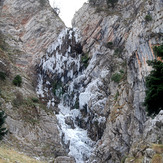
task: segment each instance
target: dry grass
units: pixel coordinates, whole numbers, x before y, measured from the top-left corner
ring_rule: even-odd
[[[163,144],[152,144],[152,148],[155,152],[159,154],[163,154]]]
[[[163,161],[162,156],[159,154],[155,154],[152,159],[152,163],[162,163]]]
[[[44,163],[46,162],[39,161],[32,158],[22,153],[20,153],[18,152],[13,149],[7,147],[3,145],[1,145],[0,148],[0,163],[17,163],[15,162],[20,163]]]
[[[137,158],[131,157],[130,158],[126,158],[125,163],[142,163],[143,161],[143,157],[139,158],[135,159]]]

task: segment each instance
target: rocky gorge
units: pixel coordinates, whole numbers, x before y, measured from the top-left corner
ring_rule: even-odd
[[[121,0],[117,1],[115,6],[110,5],[104,0],[96,0],[85,3],[79,11],[74,16],[72,23],[73,29],[66,28],[64,24],[46,0],[31,0],[27,1],[23,0],[0,0],[0,70],[6,74],[6,80],[0,82],[0,98],[1,106],[7,115],[6,124],[9,132],[3,141],[7,144],[34,157],[39,157],[44,160],[56,162],[98,163],[141,162],[146,163],[150,162],[157,163],[163,162],[163,153],[162,149],[163,137],[163,114],[162,110],[155,118],[148,117],[144,106],[143,105],[146,90],[145,81],[146,76],[150,73],[151,68],[146,62],[155,58],[153,47],[162,44],[163,23],[162,25],[163,7],[162,0]],[[17,73],[22,76],[23,82],[21,87],[16,87],[12,84],[12,80]],[[149,22],[145,19],[146,15],[150,15],[153,19]]]

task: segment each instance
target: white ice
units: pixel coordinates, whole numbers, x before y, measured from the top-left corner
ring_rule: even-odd
[[[69,148],[70,150],[69,155],[74,157],[77,163],[84,163],[84,159],[88,159],[90,156],[92,152],[94,143],[87,135],[87,131],[78,127],[79,126],[75,125],[75,129],[73,129],[68,125],[65,122],[65,118],[70,115],[75,123],[75,118],[80,116],[80,114],[79,110],[75,109],[71,110],[69,109],[71,108],[65,107],[61,104],[59,106],[60,111],[58,115],[57,116],[58,122],[59,120],[60,128],[60,132],[64,134],[64,140],[67,145],[69,142]]]
[[[43,80],[41,75],[39,75],[38,84],[36,90],[36,92],[39,96],[44,97],[43,84]]]

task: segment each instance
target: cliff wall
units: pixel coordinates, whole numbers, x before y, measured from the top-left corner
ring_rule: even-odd
[[[93,1],[96,3],[84,4],[83,6],[75,15],[72,22],[73,26],[78,27],[81,31],[83,51],[93,58],[96,56],[96,62],[93,69],[88,76],[89,80],[94,80],[98,78],[101,80],[102,84],[98,87],[98,92],[103,92],[101,97],[90,98],[87,103],[93,114],[90,124],[87,128],[92,138],[98,141],[94,152],[96,159],[93,155],[90,162],[94,160],[96,162],[120,162],[125,155],[127,155],[132,145],[141,140],[156,143],[158,140],[150,140],[153,138],[149,134],[143,135],[145,128],[144,124],[147,120],[145,108],[143,106],[145,95],[145,78],[149,73],[151,69],[146,62],[147,60],[151,60],[155,58],[152,47],[156,45],[160,45],[162,42],[162,32],[163,27],[162,20],[162,1],[155,0],[151,1],[127,1],[119,0],[113,9],[110,5],[108,8],[106,1]],[[106,122],[102,125],[99,121],[95,124],[95,115],[97,120],[102,116],[106,118]],[[120,79],[118,82],[112,77],[119,73]],[[146,15],[150,15],[152,18],[151,22],[145,19]],[[161,129],[156,137],[162,140]],[[104,100],[102,105],[97,103]],[[102,77],[102,76],[104,70],[106,76]],[[92,93],[95,93],[93,88]],[[159,120],[162,124],[162,120]]]
[[[6,1],[1,1],[1,20],[0,24],[1,28],[1,32],[9,38],[5,41],[13,47],[17,48],[24,53],[18,57],[17,56],[16,63],[17,65],[25,68],[30,67],[34,65],[39,62],[39,58],[45,53],[45,51],[51,42],[56,39],[56,38],[62,29],[65,25],[50,6],[47,0],[35,0],[37,1],[32,0],[28,1],[22,0],[4,0]]]
[[[60,32],[65,26],[64,24],[54,11],[46,0],[1,0],[0,3],[0,72],[5,74],[5,80],[0,80],[0,109],[4,110],[7,116],[6,122],[6,126],[9,131],[7,135],[4,139],[4,142],[22,152],[24,152],[33,156],[41,157],[43,159],[48,158],[48,160],[53,159],[58,156],[66,155],[66,152],[60,144],[61,140],[58,129],[56,116],[53,112],[47,109],[45,104],[38,100],[35,90],[36,78],[36,70],[35,65],[40,62],[41,56],[44,55],[47,48],[57,37]],[[15,86],[12,82],[16,75],[20,75],[22,79],[21,87]]]

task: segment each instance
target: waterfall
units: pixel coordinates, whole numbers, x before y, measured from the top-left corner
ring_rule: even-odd
[[[89,98],[89,94],[87,95],[82,93],[84,90],[84,81],[86,81],[86,76],[84,73],[85,65],[88,59],[86,58],[82,61],[83,54],[82,52],[82,48],[80,44],[80,35],[78,29],[71,29],[65,28],[60,34],[57,39],[51,44],[47,50],[46,55],[42,57],[41,61],[38,67],[38,85],[36,91],[39,97],[46,103],[48,108],[52,108],[55,112],[59,123],[58,127],[63,141],[63,145],[67,148],[68,155],[74,157],[77,163],[82,163],[87,161],[92,153],[93,147],[95,143],[88,136],[87,131],[79,126],[81,126],[80,121],[81,117],[82,117],[80,109],[85,105]]]

